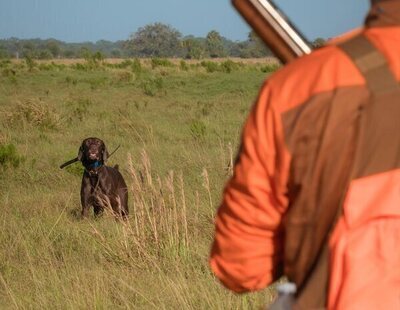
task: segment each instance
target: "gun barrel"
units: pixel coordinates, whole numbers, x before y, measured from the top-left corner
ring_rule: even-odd
[[[279,59],[284,63],[290,62],[292,60],[303,55],[308,54],[312,51],[312,49],[309,44],[295,27],[285,18],[271,0],[232,0],[232,4],[241,14],[248,23]]]

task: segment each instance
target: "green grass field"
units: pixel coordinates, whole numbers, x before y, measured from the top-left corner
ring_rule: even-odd
[[[230,61],[190,63],[160,59],[126,61],[114,64],[89,60],[83,63],[37,63],[29,60],[18,62],[0,61],[0,309],[257,309],[272,300],[271,290],[237,296],[224,289],[210,272],[207,261],[213,233],[213,219],[226,179],[232,174],[232,161],[235,156],[243,123],[260,86],[276,65],[263,63],[244,64]],[[107,214],[99,219],[80,220],[80,183],[83,170],[79,162],[61,171],[58,166],[76,156],[82,140],[90,135],[104,139],[110,152],[120,144],[120,148],[109,160],[108,165],[118,164],[128,184],[130,216],[129,223],[120,224]]]

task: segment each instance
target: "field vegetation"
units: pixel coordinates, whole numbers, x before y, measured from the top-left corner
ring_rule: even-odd
[[[268,75],[278,67],[275,63],[256,62],[246,63],[231,60],[186,62],[159,58],[147,59],[130,59],[110,63],[95,54],[78,63],[39,62],[29,57],[19,62],[4,60],[0,62],[0,307],[4,309],[258,309],[271,300],[273,292],[268,289],[255,294],[236,295],[225,290],[213,276],[208,267],[208,255],[213,233],[213,220],[226,179],[232,174],[232,167],[243,123],[260,86]],[[83,169],[78,162],[61,171],[59,165],[76,156],[82,139],[91,136],[103,138],[110,152],[120,144],[120,148],[109,160],[109,165],[118,164],[129,186],[129,206],[131,215],[128,223],[119,223],[106,214],[99,219],[80,220],[80,183]]]

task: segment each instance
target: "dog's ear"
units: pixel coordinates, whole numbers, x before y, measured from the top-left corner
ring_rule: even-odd
[[[81,145],[78,152],[78,156],[77,157],[78,161],[82,161],[83,155],[83,145]]]
[[[108,152],[107,148],[103,142],[103,144],[102,159],[104,163],[106,162],[109,156],[109,152]]]

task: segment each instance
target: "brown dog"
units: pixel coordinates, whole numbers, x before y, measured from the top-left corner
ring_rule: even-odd
[[[77,160],[81,161],[85,169],[82,180],[81,191],[82,217],[87,217],[89,209],[93,205],[95,217],[99,215],[104,211],[104,206],[110,206],[117,217],[121,217],[125,219],[128,215],[128,193],[127,186],[121,174],[118,170],[118,166],[112,167],[106,166],[105,163],[109,155],[106,147],[103,141],[97,138],[92,137],[84,140],[79,150]]]

